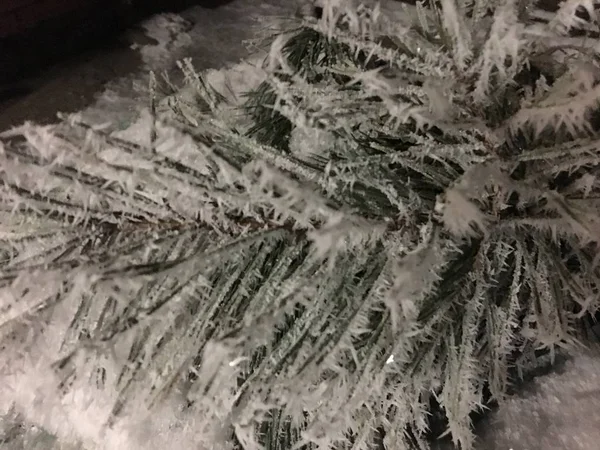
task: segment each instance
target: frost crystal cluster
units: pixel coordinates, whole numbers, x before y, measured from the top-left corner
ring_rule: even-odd
[[[600,41],[595,1],[567,0],[557,10],[525,0],[440,0],[416,5],[330,0],[303,10],[312,14],[289,21],[285,32],[256,43],[260,64],[240,79],[251,92],[243,97],[235,83],[211,85],[210,74],[197,74],[188,60],[181,63],[187,84],[176,88],[166,79],[152,78],[152,105],[133,128],[118,134],[71,117],[49,127],[26,125],[0,134],[0,405],[5,446],[11,434],[27,449],[282,449],[428,449],[433,409],[444,413],[448,435],[463,450],[474,448],[471,415],[490,399],[503,399],[511,378],[535,351],[579,344],[586,321],[598,310],[599,170]]]

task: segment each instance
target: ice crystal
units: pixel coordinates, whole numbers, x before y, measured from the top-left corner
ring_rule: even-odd
[[[0,134],[0,374],[0,403],[6,418],[40,428],[57,440],[48,446],[79,445],[87,449],[208,448],[212,449],[425,448],[428,444],[432,407],[437,403],[447,419],[447,432],[462,449],[474,448],[471,413],[482,408],[488,397],[502,398],[522,353],[577,344],[580,321],[597,310],[598,176],[597,114],[598,98],[597,36],[580,36],[595,26],[592,2],[567,2],[556,12],[541,11],[521,0],[442,1],[416,7],[331,0],[297,20],[253,61],[248,76],[196,72],[191,61],[180,62],[185,87],[152,76],[150,105],[131,129],[121,133],[90,125],[75,115],[49,128],[29,124]],[[585,6],[591,19],[574,18],[579,6]],[[251,91],[244,97],[236,85],[242,79]]]

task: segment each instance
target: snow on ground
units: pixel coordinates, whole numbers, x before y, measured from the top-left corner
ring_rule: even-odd
[[[145,66],[142,72],[135,76],[114,80],[98,98],[96,103],[82,112],[84,120],[90,123],[111,123],[114,129],[124,129],[134,122],[141,109],[148,107],[148,74],[151,69],[159,75],[165,71],[174,82],[181,82],[181,74],[176,65],[177,60],[190,57],[196,70],[219,69],[233,65],[244,58],[250,57],[254,53],[244,45],[243,41],[254,38],[258,33],[265,30],[274,19],[281,19],[293,15],[296,9],[296,1],[264,0],[235,0],[216,9],[193,7],[178,14],[169,13],[157,15],[143,22],[141,26],[156,43],[134,47],[140,52]],[[213,78],[219,77],[213,73]]]
[[[484,450],[594,450],[600,449],[600,349],[586,351],[567,361],[560,371],[537,379],[519,395],[510,398],[481,426],[481,438],[479,449]]]
[[[169,13],[154,16],[143,23],[142,28],[146,30],[146,35],[158,42],[154,45],[144,45],[139,47],[142,58],[147,67],[154,70],[166,67],[174,62],[177,58],[177,54],[193,45],[194,42],[190,33],[195,25],[191,21],[184,19],[181,15]]]

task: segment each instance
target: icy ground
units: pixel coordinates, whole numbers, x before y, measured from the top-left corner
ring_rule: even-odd
[[[481,442],[479,448],[485,450],[600,450],[600,350],[585,352],[566,362],[558,373],[538,378],[519,395],[509,399],[481,428]]]
[[[110,122],[115,131],[131,136],[144,123],[142,111],[148,107],[147,87],[148,83],[147,73],[149,69],[159,72],[166,71],[176,80],[178,72],[175,61],[190,56],[198,69],[219,69],[235,63],[251,53],[239,43],[253,36],[255,31],[253,27],[268,16],[284,16],[294,13],[294,1],[268,0],[237,0],[213,11],[197,7],[178,14],[165,14],[153,17],[143,24],[146,34],[154,41],[150,44],[136,46],[145,65],[144,70],[134,76],[113,80],[93,105],[82,111],[84,120],[98,124]],[[480,428],[479,450],[600,450],[600,352],[583,352],[565,364],[560,373],[538,378],[518,395],[507,400],[497,412],[492,412]],[[44,450],[52,448],[75,449],[79,446],[56,445],[56,438],[39,429],[32,428],[26,434],[20,424],[21,417],[0,417],[0,448],[8,450]],[[234,83],[247,79],[245,69],[250,66],[239,65],[227,72],[213,71],[210,78],[215,82],[227,76]],[[166,438],[147,444],[145,450],[157,448],[184,449],[177,442]],[[0,411],[6,411],[9,407],[0,395]],[[1,443],[3,437],[11,442]],[[132,450],[143,447],[126,447]]]
[[[148,94],[147,90],[148,80],[147,74],[149,70],[155,71],[159,77],[164,71],[175,83],[181,79],[181,74],[176,65],[176,61],[186,58],[191,58],[197,70],[218,69],[232,65],[254,53],[243,43],[271,25],[272,19],[279,20],[294,14],[296,7],[296,1],[265,0],[235,0],[216,9],[193,7],[178,14],[162,14],[154,16],[141,24],[147,36],[156,42],[148,45],[133,45],[140,53],[145,66],[141,72],[132,77],[125,77],[113,81],[92,106],[82,111],[86,120],[95,123],[111,122],[115,128],[124,129],[131,125],[141,110],[147,107]]]

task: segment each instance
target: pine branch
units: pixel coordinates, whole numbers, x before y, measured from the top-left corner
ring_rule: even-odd
[[[564,34],[591,27],[569,17],[573,1],[554,14],[523,9],[520,1],[423,4],[396,18],[376,5],[331,1],[322,5],[321,15],[275,38],[263,65],[255,70],[257,85],[240,108],[232,86],[213,86],[186,61],[180,64],[186,85],[174,95],[159,100],[160,84],[153,85],[150,109],[135,126],[147,134],[127,138],[69,118],[54,127],[24,126],[0,135],[0,348],[4,386],[0,391],[29,422],[36,422],[62,440],[94,448],[237,448],[247,450],[263,448],[424,448],[435,429],[431,408],[437,400],[452,440],[463,449],[473,448],[472,416],[490,399],[502,399],[531,348],[554,349],[576,344],[582,320],[598,311],[598,155],[596,149],[597,61],[589,56],[591,47]],[[555,44],[568,37],[570,58]]]

